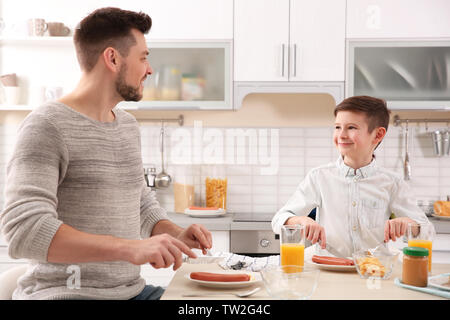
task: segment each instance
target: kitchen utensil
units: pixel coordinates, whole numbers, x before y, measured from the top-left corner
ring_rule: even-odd
[[[314,292],[317,286],[320,273],[320,270],[314,267],[304,267],[292,265],[290,266],[270,266],[263,269],[261,271],[262,280],[269,295],[275,298],[285,300],[305,300],[310,298]]]
[[[443,154],[444,156],[448,156],[450,153],[450,130],[449,132],[447,128],[447,131],[446,131],[442,133],[443,137],[442,141],[443,145]]]
[[[436,130],[431,133],[433,145],[434,154],[437,156],[441,156],[443,154],[442,145],[442,133],[438,130]]]
[[[260,290],[260,286],[249,291],[236,293],[229,292],[217,293],[212,293],[210,292],[202,294],[198,293],[190,294],[184,294],[181,296],[186,297],[200,297],[205,296],[203,297],[214,296],[233,295],[241,298],[248,297],[254,294]]]
[[[155,187],[160,189],[169,187],[170,184],[172,180],[170,175],[165,172],[164,165],[164,123],[162,123],[161,128],[161,138],[160,142],[161,150],[160,148],[161,154],[161,161],[162,171],[156,176],[155,181]]]
[[[409,161],[408,144],[409,146],[408,135],[408,121],[406,122],[405,133],[405,152],[404,171],[404,180],[410,180],[411,176],[411,167]]]

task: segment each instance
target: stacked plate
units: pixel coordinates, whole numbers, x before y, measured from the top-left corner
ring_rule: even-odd
[[[192,217],[199,218],[207,218],[218,217],[222,216],[226,214],[226,210],[222,209],[223,208],[205,207],[191,207],[186,209],[185,210],[185,214]]]

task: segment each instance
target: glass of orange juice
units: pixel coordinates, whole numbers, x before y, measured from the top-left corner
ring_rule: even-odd
[[[304,226],[297,224],[293,225],[286,225],[282,226],[281,231],[280,251],[281,261],[281,266],[304,266],[304,253],[305,243]],[[286,268],[285,272],[290,272],[290,270]]]
[[[434,237],[435,233],[434,226],[430,223],[426,224],[409,224],[407,232],[408,246],[411,247],[420,247],[428,249],[429,253],[428,266],[428,271],[431,272],[432,262],[432,244]]]

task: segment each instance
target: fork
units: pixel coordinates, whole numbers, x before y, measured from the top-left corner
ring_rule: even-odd
[[[216,293],[209,293],[211,292],[206,293],[202,293],[184,294],[181,296],[185,297],[197,297],[214,296],[233,295],[241,298],[248,297],[254,294],[260,290],[262,288],[258,287],[246,292],[234,293],[230,292]]]

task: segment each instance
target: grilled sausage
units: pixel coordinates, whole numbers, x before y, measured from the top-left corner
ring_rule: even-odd
[[[250,279],[250,275],[244,273],[236,274],[223,274],[219,273],[199,272],[191,272],[190,275],[191,279],[201,280],[204,281],[225,282],[238,282],[249,281]]]
[[[349,265],[354,265],[354,262],[352,260],[344,258],[333,257],[325,256],[321,256],[313,255],[312,257],[312,261],[319,264],[336,265],[346,265],[351,266]]]

